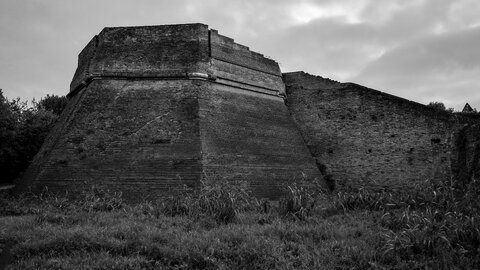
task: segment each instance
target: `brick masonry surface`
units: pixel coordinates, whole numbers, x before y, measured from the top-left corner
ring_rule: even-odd
[[[112,191],[121,191],[129,198],[154,198],[186,186],[195,187],[203,176],[225,181],[235,180],[247,181],[257,196],[277,198],[290,181],[304,177],[323,179],[284,103],[284,85],[278,63],[254,52],[202,24],[189,24],[152,27],[132,27],[106,28],[89,43],[79,55],[79,65],[72,81],[67,108],[30,166],[19,188],[32,187],[37,190],[47,186],[51,190],[77,192],[88,188],[93,184],[105,187]]]
[[[129,81],[121,80],[102,80],[92,82],[72,99],[67,109],[31,165],[33,175],[29,175],[36,183],[53,189],[82,190],[94,184],[107,187],[113,191],[119,191],[143,198],[148,194],[180,188],[184,185],[195,186],[201,174],[201,162],[197,95],[199,87],[190,80],[160,81],[156,80]]]
[[[218,175],[226,179],[248,180],[256,194],[263,197],[276,197],[286,185],[295,179],[301,180],[304,173],[309,179],[322,177],[307,149],[299,132],[290,116],[282,99],[253,93],[228,86],[211,84],[207,90],[200,93],[200,130],[202,146],[202,160],[204,167],[204,172],[208,175]]]
[[[341,187],[363,187],[396,189],[409,187],[428,179],[449,179],[452,175],[452,168],[457,167],[459,130],[463,126],[470,131],[475,129],[466,127],[479,120],[432,109],[424,105],[351,83],[341,83],[302,72],[284,73],[288,99],[288,107],[299,128],[312,155],[325,177],[334,181]],[[470,161],[474,155],[471,144],[476,139],[468,138],[469,152],[462,153]],[[469,132],[479,136],[477,132]]]

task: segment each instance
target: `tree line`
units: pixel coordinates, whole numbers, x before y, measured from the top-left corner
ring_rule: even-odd
[[[2,89],[0,89],[0,184],[9,184],[22,175],[40,148],[43,142],[51,129],[55,124],[66,105],[68,100],[65,96],[48,95],[37,101],[33,100],[30,107],[27,102],[18,98],[10,100],[3,95]]]

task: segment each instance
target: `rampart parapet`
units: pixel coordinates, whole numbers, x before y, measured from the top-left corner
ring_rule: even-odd
[[[215,30],[210,30],[206,24],[185,24],[179,25],[105,28],[89,42],[79,55],[78,66],[70,87],[70,96],[92,80],[105,78],[132,79],[179,79],[201,74],[198,78],[209,78],[223,84],[236,86],[249,90],[276,95],[284,95],[284,87],[278,63],[265,57],[261,54],[251,51],[248,47],[235,43],[233,39],[221,35]]]

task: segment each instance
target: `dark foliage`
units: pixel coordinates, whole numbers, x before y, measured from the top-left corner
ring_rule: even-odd
[[[65,96],[61,96],[51,95],[47,94],[47,96],[41,99],[36,105],[37,108],[42,110],[49,111],[56,115],[60,115],[65,107],[67,106],[68,100]]]
[[[48,95],[37,103],[33,102],[34,107],[29,107],[26,102],[21,101],[19,98],[12,100],[6,99],[0,89],[0,171],[1,175],[0,180],[0,184],[5,184],[12,183],[28,166],[33,158],[40,148],[45,138],[57,120],[66,103],[66,98],[53,95]]]
[[[433,108],[437,110],[451,112],[451,113],[455,110],[452,108],[448,108],[448,110],[442,102],[431,102],[426,106]]]

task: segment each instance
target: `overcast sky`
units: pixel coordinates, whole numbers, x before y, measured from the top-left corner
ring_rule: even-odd
[[[314,74],[344,82],[353,82],[422,103],[441,100],[446,106],[461,110],[466,101],[480,110],[480,0],[348,0],[344,1],[326,0],[313,1],[271,0],[232,1],[222,0],[178,0],[172,1],[150,0],[84,0],[80,1],[60,0],[0,0],[0,87],[8,98],[38,99],[48,94],[66,95],[77,64],[77,55],[92,37],[108,26],[154,25],[199,22],[204,23],[243,44],[278,61],[283,72],[302,70]]]

